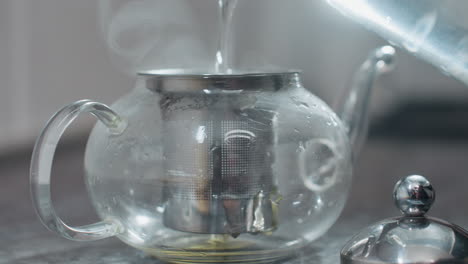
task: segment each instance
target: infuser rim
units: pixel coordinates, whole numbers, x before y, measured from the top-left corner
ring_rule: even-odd
[[[141,76],[163,78],[185,78],[196,79],[201,78],[205,79],[216,78],[232,78],[255,77],[260,77],[265,76],[267,77],[280,75],[301,74],[303,70],[293,69],[281,71],[251,71],[244,71],[229,73],[221,73],[201,71],[197,70],[175,69],[159,69],[157,70],[148,70],[137,72]]]
[[[146,88],[152,91],[159,92],[187,92],[191,93],[200,91],[204,91],[207,94],[214,94],[226,92],[261,91],[276,91],[288,87],[292,87],[301,86],[300,75],[301,71],[291,70],[280,72],[252,72],[227,74],[225,73],[220,74],[216,73],[198,73],[195,71],[189,71],[177,69],[168,69],[164,70],[160,70],[141,72],[138,74],[146,79]]]

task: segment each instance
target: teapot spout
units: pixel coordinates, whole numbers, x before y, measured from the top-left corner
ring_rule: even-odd
[[[392,46],[383,46],[372,51],[367,58],[354,75],[351,88],[345,93],[339,106],[338,109],[341,119],[346,127],[352,147],[354,156],[357,156],[367,136],[368,124],[368,109],[372,91],[375,81],[380,74],[388,72],[393,69],[395,50]]]

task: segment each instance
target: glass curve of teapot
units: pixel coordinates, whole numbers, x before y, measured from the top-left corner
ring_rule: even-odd
[[[68,105],[53,116],[37,140],[31,165],[31,188],[35,207],[41,220],[47,228],[68,239],[80,241],[89,241],[115,236],[130,245],[169,262],[190,263],[227,261],[253,263],[271,261],[289,256],[326,232],[335,222],[343,208],[351,185],[352,158],[366,129],[366,110],[373,81],[392,61],[394,50],[387,46],[375,50],[361,67],[342,107],[341,119],[321,100],[303,87],[300,72],[228,74],[196,74],[179,71],[157,71],[141,73],[134,90],[109,107],[100,103],[84,100]],[[85,154],[85,181],[91,200],[102,222],[80,227],[70,227],[60,219],[53,208],[50,193],[50,176],[53,156],[59,139],[64,130],[81,113],[91,113],[100,120],[90,135]]]

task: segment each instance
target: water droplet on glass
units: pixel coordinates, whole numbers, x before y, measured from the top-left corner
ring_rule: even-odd
[[[298,98],[295,96],[291,96],[290,98],[296,106],[297,108],[299,105]]]
[[[441,72],[442,73],[447,76],[451,76],[450,75],[448,68],[444,65],[440,65],[439,68]]]
[[[392,46],[398,47],[401,46],[397,43],[391,40],[388,40],[389,44]]]
[[[295,198],[293,202],[292,201],[292,205],[297,206],[301,204],[304,200],[304,194],[300,193],[295,197]]]
[[[164,213],[164,207],[162,206],[157,206],[156,209],[156,211],[160,213]]]
[[[305,149],[304,143],[301,141],[300,140],[298,147],[296,151],[298,153],[303,152]]]
[[[299,218],[298,220],[297,218],[297,223],[301,224],[305,221],[301,218]]]
[[[309,109],[309,105],[307,103],[303,102],[301,102],[300,105],[305,108],[308,109]]]
[[[329,122],[331,123],[331,125],[336,127],[337,125],[338,127],[338,124],[336,120],[332,118],[331,118]]]

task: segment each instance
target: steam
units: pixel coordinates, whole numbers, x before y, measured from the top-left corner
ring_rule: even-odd
[[[148,0],[129,1],[115,0],[100,0],[99,5],[99,13],[101,34],[108,47],[111,59],[118,68],[128,74],[135,75],[136,72],[159,69],[172,68],[189,68],[193,69],[208,68],[206,45],[201,40],[201,35],[194,30],[196,18],[191,11],[190,4],[186,1]]]
[[[141,71],[156,71],[180,69],[186,72],[203,73],[235,73],[281,71],[280,67],[275,66],[281,56],[289,58],[286,52],[278,52],[284,48],[284,37],[266,34],[273,31],[264,29],[270,27],[283,26],[277,19],[276,10],[283,10],[277,7],[270,10],[272,1],[246,1],[241,4],[236,0],[100,0],[98,8],[99,14],[101,35],[108,48],[111,60],[118,69],[132,76]],[[267,17],[267,21],[257,18],[260,14]],[[233,37],[234,28],[240,29]],[[282,4],[281,0],[275,0],[276,4]],[[270,62],[273,57],[276,63]]]

